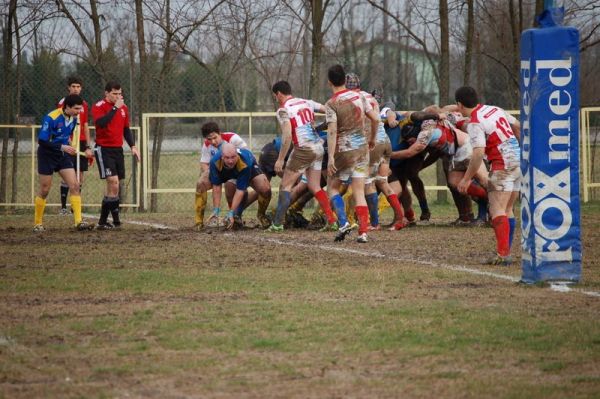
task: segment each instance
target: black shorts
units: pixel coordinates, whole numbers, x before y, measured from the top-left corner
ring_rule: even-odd
[[[280,153],[277,151],[273,142],[269,142],[262,149],[259,157],[258,164],[264,173],[269,177],[275,177],[276,173],[274,167]]]
[[[39,146],[37,150],[38,172],[41,175],[50,175],[63,169],[75,168],[73,162],[74,157],[59,150],[50,150],[43,147]]]
[[[94,152],[98,167],[100,178],[105,179],[111,176],[118,176],[119,180],[125,179],[125,167],[124,156],[122,147],[107,147],[95,146]]]
[[[84,172],[89,170],[88,169],[88,159],[84,155],[80,155],[80,171]],[[85,152],[87,145],[85,141],[81,141],[80,144],[80,152]],[[76,156],[69,156],[72,158],[73,166],[76,170],[77,164],[77,160]]]
[[[264,172],[259,165],[255,163],[252,167],[251,169],[251,173],[250,182],[257,176],[262,174],[266,174]]]

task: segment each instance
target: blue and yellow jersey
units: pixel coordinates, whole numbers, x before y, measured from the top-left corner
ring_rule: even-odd
[[[46,115],[43,119],[41,129],[38,136],[38,141],[39,145],[47,149],[60,151],[62,145],[70,145],[70,140],[74,130],[78,122],[77,117],[69,117],[64,114],[63,109],[58,108]]]
[[[209,177],[211,184],[216,185],[222,184],[231,179],[236,179],[236,188],[240,190],[246,190],[250,184],[252,169],[256,163],[254,156],[250,150],[244,148],[240,149],[237,149],[238,159],[233,168],[227,168],[221,157],[221,150],[218,151],[211,159],[209,167],[210,172]]]

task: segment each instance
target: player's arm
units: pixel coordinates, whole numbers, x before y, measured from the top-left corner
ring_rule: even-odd
[[[222,183],[221,179],[218,174],[216,166],[212,161],[209,166],[207,163],[207,168],[209,168],[209,180],[212,186],[212,195],[213,209],[220,209],[221,202],[222,188]]]
[[[468,129],[473,149],[472,155],[467,170],[458,185],[457,190],[461,193],[466,194],[468,188],[471,183],[471,180],[476,174],[483,162],[485,147],[485,133],[479,124],[470,124]]]
[[[233,225],[233,217],[235,212],[242,204],[243,199],[246,192],[248,188],[250,183],[251,171],[252,165],[249,165],[241,171],[238,175],[236,179],[236,191],[233,196],[231,204],[230,209],[227,216],[229,220],[229,225]]]
[[[209,170],[209,163],[204,162],[200,162],[201,175],[202,174],[206,173],[205,172]]]
[[[507,121],[508,121],[515,136],[519,142],[519,144],[521,140],[520,135],[520,122],[513,116],[507,113],[506,112],[507,117]]]
[[[98,116],[94,121],[96,127],[105,128],[107,127],[112,120],[114,116],[115,116],[118,109],[115,105],[107,113],[101,116]]]
[[[283,170],[285,159],[285,157],[289,150],[291,144],[292,134],[292,130],[291,123],[289,119],[280,122],[282,133],[282,142],[278,157],[274,167],[276,173],[280,174]]]
[[[375,111],[375,110],[372,109],[367,112],[366,111],[366,115],[371,121],[370,128],[371,128],[369,140],[369,149],[373,149],[375,145],[375,140],[377,132],[380,122],[378,115]]]
[[[411,158],[422,152],[427,146],[423,144],[416,140],[409,148],[403,150],[395,151],[391,152],[391,159],[404,159]]]
[[[414,112],[410,112],[408,115],[409,119],[413,122],[417,122],[427,120],[438,120],[441,118],[440,117],[438,113],[421,111],[416,111]]]
[[[327,138],[328,160],[328,165],[327,167],[328,171],[328,175],[332,175],[336,172],[335,161],[334,154],[335,156],[335,151],[337,140],[337,122],[329,122],[327,130]]]

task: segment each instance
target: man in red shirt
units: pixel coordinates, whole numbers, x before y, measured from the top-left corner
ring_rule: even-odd
[[[80,155],[79,175],[78,178],[80,190],[84,181],[84,174],[88,169],[88,160],[93,160],[93,156],[90,145],[91,141],[88,122],[89,111],[88,104],[84,99],[83,107],[78,119],[80,130],[80,137],[72,137],[71,143],[75,148],[79,148],[79,153],[85,153],[85,155]],[[67,77],[67,89],[69,95],[80,95],[83,87],[83,83],[81,78],[74,76]],[[68,213],[66,206],[67,198],[69,191],[69,187],[66,182],[61,181],[60,191],[61,199],[61,206],[60,215],[67,215]],[[57,104],[58,108],[63,108],[65,98],[63,97]],[[76,165],[76,157],[73,155],[73,164]]]
[[[128,108],[124,103],[121,86],[117,81],[109,81],[105,87],[105,98],[97,102],[92,108],[93,119],[96,127],[96,144],[94,151],[101,179],[106,179],[106,192],[102,202],[101,214],[97,228],[103,230],[107,230],[120,227],[119,208],[120,204],[119,193],[119,181],[125,178],[125,168],[123,150],[123,139],[130,146],[132,154],[140,161],[140,155],[135,143],[129,124],[129,117]],[[113,224],[107,221],[109,212],[112,216]]]

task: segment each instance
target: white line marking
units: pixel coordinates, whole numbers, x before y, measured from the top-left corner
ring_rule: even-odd
[[[444,263],[438,263],[431,261],[426,261],[411,257],[392,256],[379,253],[334,246],[318,244],[306,244],[252,235],[242,237],[257,242],[268,242],[276,244],[312,249],[317,248],[330,251],[352,254],[373,258],[390,259],[398,261],[414,263],[432,267],[440,268],[477,275],[491,277],[512,282],[519,282],[520,278],[492,272],[484,271],[461,265],[455,265]],[[566,293],[574,292],[594,297],[600,297],[600,292],[588,291],[583,289],[577,288],[566,287],[562,284],[551,284],[550,289],[557,292]],[[157,229],[180,230],[178,227],[155,223],[136,221],[125,221],[124,223],[151,227]],[[240,240],[240,237],[231,233],[223,233],[223,236],[233,238]],[[85,214],[84,217],[98,219],[98,217],[93,215]]]

